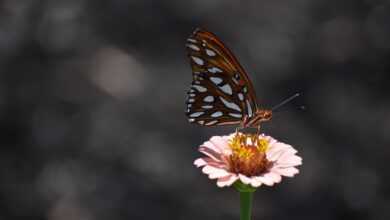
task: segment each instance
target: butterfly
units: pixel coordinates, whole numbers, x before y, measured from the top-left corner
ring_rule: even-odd
[[[189,122],[201,125],[208,126],[227,125],[238,124],[242,127],[259,127],[261,122],[270,120],[272,116],[272,110],[262,109],[258,107],[254,88],[247,74],[233,54],[214,33],[197,28],[187,40],[186,46],[192,69],[193,80],[188,95],[186,102],[187,107],[186,112]]]

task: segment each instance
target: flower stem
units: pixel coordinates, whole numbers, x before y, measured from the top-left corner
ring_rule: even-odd
[[[240,195],[240,220],[250,220],[251,218],[251,213],[253,196],[253,192],[242,192],[241,190]]]

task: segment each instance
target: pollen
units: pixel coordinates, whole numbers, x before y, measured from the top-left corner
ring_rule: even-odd
[[[230,141],[229,145],[232,151],[232,152],[228,159],[229,163],[229,168],[231,172],[239,174],[239,173],[243,174],[247,176],[255,176],[260,175],[268,170],[271,164],[266,157],[266,153],[268,149],[269,142],[261,136],[257,135],[239,133],[237,132]]]

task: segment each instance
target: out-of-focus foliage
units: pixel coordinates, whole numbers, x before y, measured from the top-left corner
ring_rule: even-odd
[[[195,27],[203,27],[219,35],[234,52],[253,80],[257,95],[264,107],[269,107],[296,92],[303,92],[303,97],[284,107],[271,121],[262,126],[263,131],[296,147],[303,158],[303,165],[298,176],[273,188],[261,188],[255,194],[254,219],[376,219],[390,219],[390,174],[388,167],[390,148],[389,56],[390,52],[390,2],[385,0],[313,0],[253,0],[244,2],[229,0],[191,0],[187,1],[75,0],[42,1],[36,0],[2,0],[0,6],[0,219],[47,219],[51,220],[90,219],[238,219],[238,195],[231,189],[218,189],[191,164],[198,155],[196,147],[212,135],[230,133],[233,127],[209,128],[190,125],[184,115],[186,91],[191,81],[191,73],[184,47],[185,39]],[[306,105],[306,111],[299,110],[300,105]]]

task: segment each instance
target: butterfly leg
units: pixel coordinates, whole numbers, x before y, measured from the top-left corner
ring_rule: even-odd
[[[242,129],[244,127],[240,126],[238,127],[236,127],[236,129],[235,133],[238,134],[241,128]]]
[[[256,135],[259,136],[260,134],[260,126],[261,128],[260,123],[257,128],[257,132]]]

